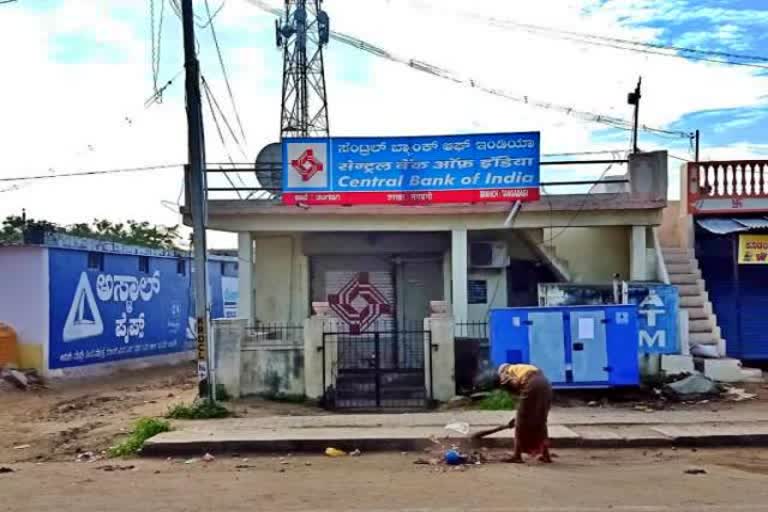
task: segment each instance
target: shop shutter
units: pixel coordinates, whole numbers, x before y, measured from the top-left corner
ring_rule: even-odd
[[[371,284],[384,296],[392,312],[396,312],[396,303],[393,270],[393,264],[388,256],[381,256],[363,255],[359,256],[345,255],[334,256],[329,255],[311,257],[311,296],[313,301],[328,302],[328,296],[336,294],[360,273],[367,273]],[[390,314],[384,314],[372,325],[368,327],[366,331],[391,331],[394,327],[394,315]]]
[[[768,265],[757,264],[755,265],[739,265],[739,299],[738,303],[740,336],[740,351],[739,358],[748,360],[753,359],[768,359]]]
[[[730,235],[714,235],[702,230],[698,230],[696,244],[696,255],[706,284],[706,288],[724,338],[727,342],[727,348],[729,355],[740,358],[740,329],[735,280],[733,242]]]

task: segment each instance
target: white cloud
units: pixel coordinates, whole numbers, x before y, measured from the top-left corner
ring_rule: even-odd
[[[647,125],[666,125],[693,111],[755,106],[768,88],[768,77],[756,77],[747,70],[583,46],[494,27],[449,13],[470,10],[494,17],[634,39],[653,39],[660,29],[625,27],[620,20],[629,15],[635,20],[669,17],[680,11],[681,1],[579,0],[527,3],[524,11],[508,0],[486,0],[481,7],[458,0],[364,0],[328,0],[325,4],[336,30],[356,35],[405,56],[431,62],[519,94],[625,118],[631,115],[625,97],[642,73],[645,86],[641,120]],[[20,70],[10,79],[0,81],[0,96],[5,103],[0,128],[5,176],[44,173],[51,167],[61,172],[186,161],[186,135],[181,76],[164,103],[144,110],[143,101],[150,93],[148,30],[116,17],[105,5],[116,5],[145,17],[146,3],[112,0],[95,7],[89,2],[65,2],[57,11],[31,13],[16,6],[0,15],[0,48],[13,48],[3,54],[5,69]],[[332,133],[337,135],[453,133],[484,131],[541,130],[544,152],[584,151],[606,146],[595,141],[595,131],[603,128],[554,113],[523,106],[426,75],[396,64],[331,43],[326,55]],[[177,201],[181,174],[172,170],[147,174],[50,180],[0,194],[0,217],[27,208],[31,215],[68,223],[99,216],[118,220],[137,218],[166,223],[178,223],[178,216],[160,203]],[[244,0],[229,0],[216,21],[248,139],[247,150],[253,157],[260,147],[279,138],[281,56],[271,40],[272,18]],[[51,45],[57,35],[74,31],[121,48],[124,61],[112,64],[58,63],[51,61]],[[203,69],[220,102],[227,109],[226,91],[212,54],[209,34],[199,31]],[[209,161],[226,161],[213,126],[205,126]],[[178,40],[169,39],[163,51],[180,63],[181,51]],[[345,80],[363,62],[367,80]],[[179,70],[165,65],[164,77]],[[179,22],[168,12],[167,25]],[[221,244],[233,243],[231,237],[218,240]]]

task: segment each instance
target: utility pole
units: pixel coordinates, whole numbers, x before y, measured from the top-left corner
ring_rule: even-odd
[[[188,151],[189,193],[193,232],[195,306],[199,392],[200,397],[213,397],[210,360],[208,298],[207,293],[207,253],[206,234],[207,214],[205,188],[205,150],[200,88],[199,62],[197,58],[194,28],[193,0],[181,0],[185,66],[186,107],[188,131]]]
[[[640,77],[634,91],[628,94],[628,104],[634,105],[634,117],[632,137],[632,143],[633,153],[639,153],[638,141],[639,121],[639,115],[640,101],[642,96],[641,93],[641,87],[642,77]]]

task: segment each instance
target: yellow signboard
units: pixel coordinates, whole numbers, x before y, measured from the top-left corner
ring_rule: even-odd
[[[768,265],[768,235],[742,235],[739,236],[739,247],[738,260],[739,264],[764,264]]]

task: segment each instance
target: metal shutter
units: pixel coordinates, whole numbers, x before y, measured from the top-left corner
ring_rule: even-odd
[[[719,236],[710,234],[702,230],[697,230],[696,255],[700,265],[706,288],[724,338],[727,343],[728,355],[740,357],[740,347],[738,301],[736,290],[736,281],[733,239],[729,236]]]
[[[341,255],[311,256],[311,296],[313,301],[328,302],[329,295],[338,294],[341,289],[361,272],[368,273],[371,284],[385,297],[393,312],[397,311],[394,282],[393,265],[389,256],[381,256],[363,255],[359,256]],[[367,331],[390,331],[394,329],[394,314],[383,314],[374,324],[368,327]]]
[[[739,346],[740,352],[739,357],[743,359],[768,359],[768,304],[768,266],[760,264],[756,265],[739,265],[738,273],[739,277],[739,300],[738,304],[740,341]]]

